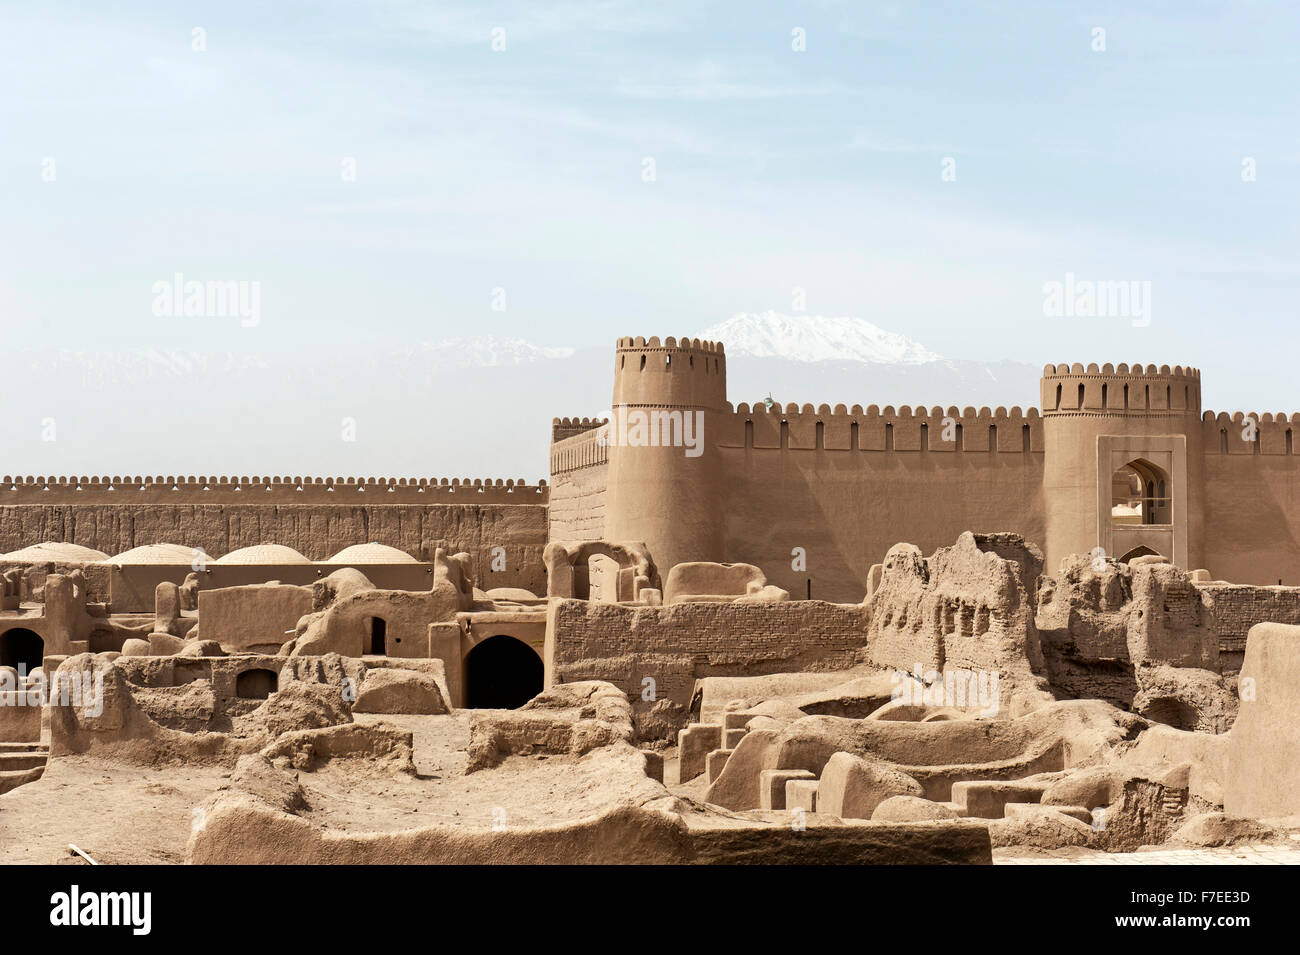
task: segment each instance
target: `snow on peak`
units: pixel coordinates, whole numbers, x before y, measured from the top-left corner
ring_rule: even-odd
[[[472,338],[450,339],[434,343],[422,342],[415,347],[414,352],[421,360],[439,366],[461,368],[515,366],[551,359],[572,357],[574,348],[538,346],[520,338],[504,338],[488,335]]]
[[[772,311],[761,313],[740,313],[700,333],[700,337],[722,342],[728,354],[758,357],[777,357],[792,361],[815,362],[839,360],[914,365],[940,360],[940,356],[901,334],[886,331],[860,318],[804,315],[787,315]]]

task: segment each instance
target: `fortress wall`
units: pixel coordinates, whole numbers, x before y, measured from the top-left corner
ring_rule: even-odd
[[[854,665],[867,640],[868,613],[865,607],[839,605],[818,601],[754,604],[696,602],[657,607],[604,604],[563,598],[549,603],[547,633],[547,685],[591,679],[607,680],[626,692],[637,710],[650,708],[642,696],[647,676],[654,681],[655,699],[668,699],[688,709],[697,678],[713,676],[750,676],[774,673],[847,669]]]
[[[395,547],[429,561],[440,541],[451,551],[464,550],[472,555],[475,580],[482,589],[505,586],[522,587],[544,595],[546,587],[542,553],[546,542],[547,524],[545,500],[513,505],[480,503],[418,505],[341,501],[336,497],[328,504],[284,504],[242,503],[235,505],[180,503],[158,504],[0,504],[0,551],[8,552],[41,540],[66,541],[91,547],[112,555],[142,544],[166,542],[201,548],[214,558],[238,548],[268,541],[288,545],[314,560],[324,560],[348,545],[373,541]],[[506,571],[491,573],[492,547],[506,548]]]
[[[0,483],[0,505],[56,505],[227,504],[271,504],[337,504],[372,500],[361,495],[383,495],[382,504],[546,504],[548,487],[544,481],[530,485],[522,480],[344,477],[151,476],[4,476]]]
[[[815,408],[810,404],[766,407],[741,403],[734,411],[710,416],[707,423],[714,428],[708,443],[722,447],[770,449],[783,448],[810,450],[918,451],[924,449],[941,453],[958,451],[1043,452],[1042,419],[1036,409],[973,408],[906,406],[867,407],[823,404]]]
[[[585,418],[578,423],[571,419],[555,419],[552,435],[586,425],[585,429],[553,442],[551,448],[551,481],[549,493],[549,512],[550,540],[598,540],[605,536],[605,503],[608,478],[608,446],[597,441],[595,429],[605,421]]]
[[[1255,441],[1247,440],[1243,432],[1249,433],[1245,415],[1207,412],[1202,416],[1205,484],[1204,505],[1205,565],[1215,579],[1252,584],[1300,584],[1300,457],[1294,453],[1293,433],[1300,428],[1300,415],[1253,414]]]
[[[865,597],[869,571],[896,542],[907,541],[927,553],[951,544],[963,531],[1017,533],[1041,546],[1044,540],[1042,421],[1035,410],[914,408],[826,408],[751,409],[743,403],[734,414],[717,416],[719,454],[722,460],[728,517],[725,560],[758,564],[771,582],[805,598],[811,577],[813,598],[858,602]],[[794,571],[792,549],[804,548],[808,570]],[[945,424],[961,425],[948,430],[955,440],[943,441]]]
[[[586,417],[561,417],[553,418],[551,439],[553,444],[560,441],[589,432],[603,424],[607,423],[608,419],[602,418],[595,419]]]

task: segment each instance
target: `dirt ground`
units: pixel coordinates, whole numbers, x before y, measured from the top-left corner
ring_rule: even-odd
[[[504,825],[541,825],[593,815],[621,800],[639,801],[664,794],[628,760],[597,751],[579,760],[566,756],[509,757],[496,767],[464,776],[469,738],[469,714],[445,716],[356,716],[359,723],[388,722],[412,733],[416,777],[377,765],[342,759],[298,776],[309,804],[301,817],[322,828],[356,831],[391,831],[437,824],[487,829]],[[72,842],[101,864],[182,863],[191,827],[200,819],[203,802],[230,782],[232,768],[215,766],[149,767],[79,755],[52,760],[43,778],[0,797],[0,864],[53,864],[79,861],[67,846]]]
[[[0,797],[0,864],[54,864],[77,861],[67,846],[74,843],[101,864],[182,863],[196,808],[229,779],[230,770],[218,767],[189,766],[158,769],[76,755],[53,760],[40,780],[20,787]]]
[[[624,799],[635,801],[664,794],[629,762],[619,763],[600,750],[580,759],[559,755],[506,758],[499,766],[463,776],[469,739],[468,716],[359,716],[357,722],[388,722],[413,733],[413,758],[418,775],[359,771],[347,761],[332,762],[316,772],[299,774],[310,807],[301,817],[324,828],[358,831],[390,831],[436,824],[488,829],[503,825],[544,825],[593,815]]]

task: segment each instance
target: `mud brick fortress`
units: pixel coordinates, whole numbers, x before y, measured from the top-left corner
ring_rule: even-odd
[[[1201,412],[1200,371],[1177,366],[1047,365],[1042,376],[1040,408],[822,406],[728,403],[724,349],[708,341],[620,338],[615,356],[613,405],[653,411],[703,412],[704,453],[693,457],[603,440],[597,422],[562,419],[554,424],[549,520],[552,538],[643,540],[663,567],[687,560],[746,561],[762,566],[772,581],[794,594],[848,601],[866,591],[869,571],[894,542],[910,541],[928,552],[968,529],[1010,530],[1042,545],[1049,570],[1067,555],[1095,550],[1116,558],[1155,553],[1234,582],[1300,584],[1300,460],[1292,451],[1300,415]],[[791,569],[795,546],[806,553],[806,572]]]
[[[1124,851],[1164,843],[1197,847],[1292,838],[1279,819],[1300,818],[1300,531],[1293,415],[1202,412],[1199,371],[1175,366],[1047,365],[1037,409],[730,404],[723,346],[695,339],[620,338],[615,353],[610,419],[554,419],[549,481],[201,476],[3,477],[0,505],[0,860],[86,842],[76,828],[89,788],[115,813],[138,802],[179,821],[146,848],[132,842],[130,819],[101,845],[111,861],[138,861],[147,850],[189,862],[990,862],[994,849]],[[183,768],[187,790],[204,794],[204,828],[190,832],[191,801],[167,808],[168,786],[134,794],[113,768],[126,762],[161,784]],[[66,684],[95,704],[49,696]]]
[[[612,408],[699,415],[700,453],[609,441],[605,420],[559,418],[553,423],[550,481],[276,476],[5,476],[0,484],[0,553],[48,540],[72,542],[111,555],[139,546],[176,541],[214,556],[270,541],[320,561],[352,544],[379,543],[427,560],[440,543],[470,554],[477,579],[545,592],[541,554],[549,539],[640,541],[665,568],[684,561],[745,561],[763,566],[772,582],[798,595],[834,600],[861,599],[871,569],[894,542],[911,541],[927,552],[971,528],[1009,530],[1041,545],[1050,569],[1068,554],[1100,551],[1115,558],[1154,553],[1238,583],[1300,583],[1300,460],[1292,451],[1299,415],[1201,412],[1199,370],[1176,366],[1048,365],[1043,372],[1040,408],[1006,408],[733,404],[727,400],[724,348],[708,341],[620,338],[615,355]]]

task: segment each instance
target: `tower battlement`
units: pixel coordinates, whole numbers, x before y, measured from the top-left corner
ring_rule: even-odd
[[[696,338],[667,338],[661,343],[658,337],[645,338],[639,336],[619,338],[615,355],[614,405],[722,410],[726,405],[726,365],[723,344]]]
[[[1166,416],[1170,414],[1201,415],[1200,370],[1182,366],[1127,364],[1081,365],[1083,364],[1046,364],[1041,381],[1041,408],[1044,416],[1080,414],[1130,416]]]

